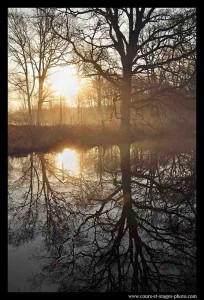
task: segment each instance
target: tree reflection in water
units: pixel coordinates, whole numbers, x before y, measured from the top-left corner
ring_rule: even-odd
[[[186,152],[145,150],[135,145],[124,144],[117,147],[103,148],[96,148],[81,152],[79,162],[79,175],[75,176],[65,169],[58,169],[55,160],[55,156],[50,154],[31,154],[28,158],[21,159],[19,179],[11,179],[9,206],[9,243],[17,246],[40,235],[44,237],[44,251],[34,257],[44,263],[43,269],[33,280],[36,285],[40,284],[45,280],[59,284],[58,292],[85,291],[92,291],[107,292],[111,291],[128,292],[195,292],[195,248],[196,244],[195,237],[196,190],[195,185],[195,151]],[[10,176],[13,172],[12,160],[10,160]]]

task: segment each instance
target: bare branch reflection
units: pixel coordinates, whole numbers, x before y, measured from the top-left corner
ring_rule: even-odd
[[[136,145],[123,144],[118,147],[104,148],[95,148],[85,151],[81,151],[79,162],[80,168],[80,174],[76,176],[70,174],[69,170],[62,170],[56,166],[54,155],[34,154],[20,160],[20,166],[15,162],[19,170],[18,179],[10,178],[11,183],[9,207],[9,242],[13,245],[17,246],[39,235],[44,237],[44,251],[40,254],[36,255],[36,259],[43,261],[44,266],[41,272],[34,279],[34,284],[40,284],[45,280],[59,285],[58,291],[63,292],[77,291],[124,292],[195,292],[195,216],[196,212],[195,177],[195,152],[160,151],[144,149]],[[19,188],[19,198],[13,199],[12,189],[17,193]],[[11,160],[10,165],[12,170],[13,166]]]

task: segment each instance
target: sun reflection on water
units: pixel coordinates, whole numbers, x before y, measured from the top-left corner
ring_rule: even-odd
[[[65,148],[64,150],[56,155],[56,163],[57,167],[63,171],[68,172],[73,175],[75,175],[79,174],[79,159],[77,151],[73,149]]]

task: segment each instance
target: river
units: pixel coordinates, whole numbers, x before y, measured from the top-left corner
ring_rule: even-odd
[[[74,291],[99,292],[180,292],[196,292],[196,238],[195,234],[196,224],[196,172],[195,167],[196,159],[194,146],[187,149],[135,144],[129,145],[121,145],[98,147],[88,149],[64,148],[60,152],[44,153],[32,153],[28,155],[8,158],[8,242],[8,292],[70,292]]]

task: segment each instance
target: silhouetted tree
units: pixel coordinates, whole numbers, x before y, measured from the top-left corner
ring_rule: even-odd
[[[29,109],[29,115],[31,118],[31,99],[33,95],[35,86],[37,89],[37,123],[40,124],[41,122],[42,107],[43,103],[48,96],[47,92],[44,86],[46,79],[50,72],[50,70],[58,66],[62,66],[64,57],[68,53],[67,42],[63,41],[52,31],[49,19],[45,13],[49,13],[49,8],[45,8],[45,12],[43,12],[37,8],[31,10],[27,9],[16,10],[10,9],[9,12],[9,39],[11,42],[9,47],[11,55],[11,65],[13,60],[15,63],[20,75],[16,75],[16,71],[13,75],[14,80],[12,81],[26,95]],[[37,82],[37,88],[35,85]]]
[[[195,52],[195,9],[157,8],[84,8],[78,9],[66,8],[64,9],[53,9],[47,14],[50,18],[54,32],[64,40],[67,40],[72,46],[73,50],[78,57],[78,60],[89,66],[89,73],[96,72],[114,84],[120,89],[121,111],[121,130],[127,138],[130,136],[130,117],[132,86],[132,80],[133,76],[138,75],[145,76],[149,70],[157,72],[162,69],[171,69],[175,62],[184,61]]]
[[[25,106],[28,110],[29,121],[32,125],[32,99],[34,91],[35,85],[35,79],[36,79],[34,67],[32,63],[32,55],[31,42],[32,38],[30,30],[28,26],[28,18],[21,12],[11,9],[13,10],[9,10],[8,21],[8,36],[9,48],[8,46],[9,54],[9,68],[10,66],[8,77],[9,83],[12,85],[15,92],[19,92],[25,100]]]

